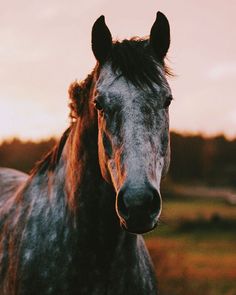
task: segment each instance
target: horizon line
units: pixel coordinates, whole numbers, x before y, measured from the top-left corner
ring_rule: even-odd
[[[234,136],[230,136],[223,132],[207,133],[203,131],[194,131],[173,129],[171,127],[170,132],[170,134],[173,133],[180,135],[184,137],[201,137],[205,139],[211,139],[219,137],[223,137],[228,141],[232,141],[236,140],[236,133]],[[16,140],[18,140],[22,142],[28,142],[39,143],[44,141],[48,141],[52,139],[58,140],[62,135],[63,131],[60,135],[56,134],[52,134],[48,136],[42,136],[34,138],[27,136],[26,137],[19,135],[15,135],[4,137],[0,140],[0,145],[4,142],[10,142]]]

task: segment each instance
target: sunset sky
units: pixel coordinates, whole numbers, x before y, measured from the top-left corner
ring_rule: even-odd
[[[76,79],[83,80],[96,64],[90,48],[91,27],[96,19],[103,13],[114,38],[121,39],[134,36],[147,36],[155,19],[156,12],[160,10],[168,17],[171,27],[171,47],[168,55],[169,63],[176,76],[169,80],[173,92],[174,100],[170,109],[171,129],[181,132],[199,132],[209,135],[223,133],[230,137],[236,137],[236,0],[185,1],[121,0],[117,1],[99,0],[87,1],[69,0],[12,0],[6,1],[0,0],[0,9],[0,140],[8,137],[19,136],[25,139],[37,139],[61,134],[68,124],[67,91],[69,84]]]

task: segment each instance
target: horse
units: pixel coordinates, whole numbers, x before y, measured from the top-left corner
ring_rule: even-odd
[[[167,172],[170,160],[169,121],[168,109],[172,99],[171,89],[166,80],[170,72],[166,64],[165,59],[170,43],[170,28],[168,20],[164,14],[158,11],[150,32],[150,38],[134,38],[114,42],[103,15],[97,19],[92,28],[92,50],[97,62],[93,70],[83,82],[73,82],[69,88],[71,124],[54,147],[33,169],[29,175],[19,171],[3,168],[0,171],[0,295],[6,295],[129,295],[158,294],[157,282],[153,264],[146,248],[142,234],[151,231],[157,226],[162,207],[160,188],[161,179]]]

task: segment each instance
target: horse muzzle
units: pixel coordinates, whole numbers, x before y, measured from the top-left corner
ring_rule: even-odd
[[[161,197],[159,193],[152,185],[148,184],[144,186],[140,187],[136,186],[129,186],[128,184],[124,184],[120,190],[117,195],[116,204],[116,208],[117,214],[120,220],[121,226],[124,230],[133,233],[138,234],[142,234],[150,231],[156,227],[161,211]]]

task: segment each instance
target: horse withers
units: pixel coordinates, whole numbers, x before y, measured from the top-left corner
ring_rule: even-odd
[[[141,234],[145,233],[156,227],[161,212],[162,204],[160,192],[160,182],[162,177],[168,170],[170,154],[169,141],[169,125],[168,108],[172,99],[171,91],[166,79],[169,72],[164,61],[170,42],[170,32],[168,20],[162,13],[158,11],[149,39],[134,38],[120,42],[112,42],[111,34],[102,15],[95,23],[92,29],[92,47],[97,63],[92,73],[81,83],[74,82],[69,89],[72,122],[55,147],[45,158],[38,163],[29,176],[19,172],[7,169],[0,169],[1,200],[0,217],[0,295],[77,295],[152,295],[157,294],[156,278],[151,261]]]

